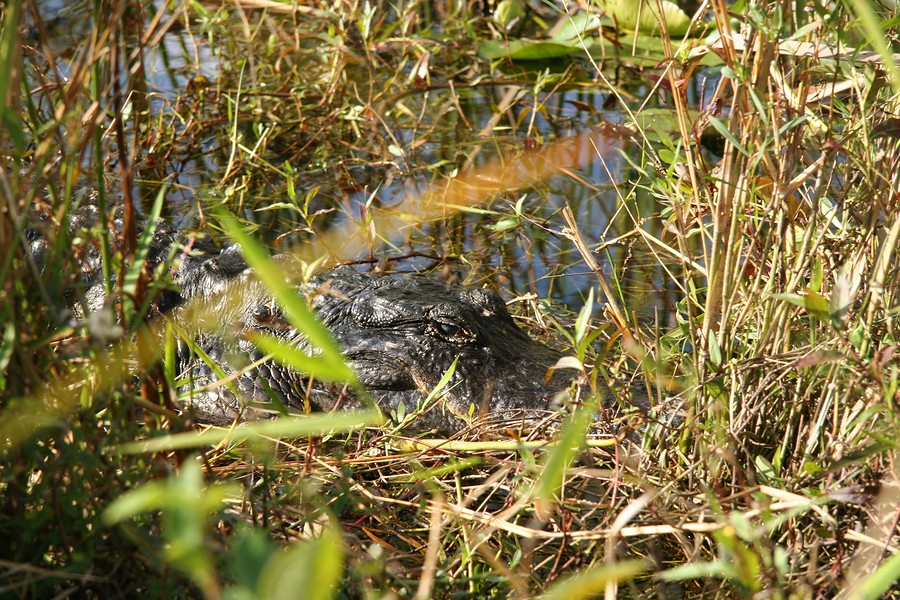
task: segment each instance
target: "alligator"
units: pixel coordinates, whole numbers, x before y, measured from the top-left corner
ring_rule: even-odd
[[[420,274],[394,277],[362,273],[346,266],[319,274],[298,287],[338,345],[364,390],[386,414],[413,415],[454,364],[453,372],[439,400],[406,428],[414,430],[432,429],[444,433],[456,431],[484,415],[494,420],[525,414],[533,417],[552,408],[554,397],[572,381],[564,371],[551,369],[561,355],[532,339],[515,323],[501,297],[491,290],[452,287]],[[223,386],[192,395],[192,409],[203,421],[224,422],[255,417],[272,411],[272,405],[300,409],[307,405],[323,411],[364,407],[365,399],[343,384],[311,382],[300,373],[266,360],[236,380],[237,394]],[[219,294],[198,300],[212,305],[212,315],[228,314],[226,320],[239,334],[230,338],[218,330],[199,343],[216,364],[229,364],[229,356],[255,362],[265,358],[248,338],[247,332],[260,331],[274,335],[308,353],[314,352],[303,335],[289,325],[268,292],[247,269],[227,283]],[[216,379],[207,364],[187,361],[194,386],[205,386]],[[289,263],[290,258],[276,257],[280,262]]]
[[[382,276],[360,272],[346,266],[326,271],[297,286],[339,346],[364,390],[362,394],[342,384],[314,381],[296,371],[267,359],[251,340],[253,332],[270,333],[309,354],[316,353],[303,335],[289,325],[269,292],[247,266],[236,244],[221,248],[207,237],[186,235],[160,219],[146,258],[149,268],[169,270],[176,286],[156,299],[154,311],[167,314],[190,336],[178,351],[178,365],[187,383],[185,410],[199,421],[219,424],[266,417],[280,412],[361,408],[370,398],[386,413],[398,416],[417,414],[406,430],[452,433],[485,416],[494,421],[526,416],[532,419],[554,408],[554,400],[571,384],[573,371],[553,368],[560,354],[527,335],[515,322],[499,294],[487,289],[468,289],[447,285],[425,275]],[[100,273],[97,248],[82,258],[86,311],[97,311],[110,304]],[[423,410],[423,403],[453,364],[455,368],[438,401]],[[98,216],[88,211],[72,221],[73,227],[84,228]],[[44,236],[31,233],[33,255],[43,254]],[[274,258],[288,275],[293,269],[293,259],[283,255]],[[219,327],[205,327],[197,315],[213,315]],[[199,359],[190,348],[201,348],[210,361]],[[216,372],[234,376],[224,386]]]

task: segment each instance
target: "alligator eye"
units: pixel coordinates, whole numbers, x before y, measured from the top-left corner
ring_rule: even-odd
[[[439,322],[438,325],[439,328],[444,335],[449,338],[456,337],[463,329],[455,324],[443,322]]]
[[[475,338],[468,329],[449,320],[435,319],[432,323],[434,334],[438,335],[446,340],[459,343],[460,342],[470,341]]]

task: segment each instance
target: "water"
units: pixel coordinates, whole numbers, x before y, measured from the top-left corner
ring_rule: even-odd
[[[578,310],[596,279],[565,232],[564,208],[571,208],[580,233],[608,278],[622,281],[627,307],[647,316],[661,311],[669,316],[680,294],[662,269],[663,260],[637,234],[637,226],[656,238],[665,238],[655,198],[632,185],[639,178],[624,156],[637,161],[639,154],[621,129],[603,129],[604,124],[625,121],[609,90],[592,80],[591,67],[574,61],[503,66],[510,85],[464,85],[440,70],[456,68],[449,41],[422,40],[405,67],[397,71],[391,54],[368,53],[347,36],[348,52],[328,54],[313,42],[291,40],[308,34],[299,26],[283,24],[290,17],[245,15],[263,46],[251,44],[247,65],[237,65],[234,44],[216,37],[223,27],[238,36],[246,27],[232,14],[216,26],[217,15],[179,19],[180,4],[172,14],[159,0],[151,6],[162,24],[177,19],[142,56],[151,114],[141,120],[155,135],[144,132],[139,168],[145,168],[144,197],[152,196],[159,178],[169,181],[167,214],[183,227],[204,226],[210,207],[223,202],[259,228],[256,234],[283,249],[308,249],[315,242],[336,261],[367,263],[402,271],[429,269],[473,285],[489,283],[511,297],[532,293]],[[389,208],[415,213],[417,203],[456,178],[475,173],[487,186],[467,210],[448,209],[444,221],[401,221],[365,246],[344,244],[349,250],[334,249],[366,229],[366,217]],[[90,6],[51,1],[39,4],[54,55],[73,58],[58,61],[63,76],[70,76],[90,28]],[[638,105],[650,89],[647,81],[615,67],[608,75]],[[309,67],[298,72],[309,79],[270,77],[275,70],[308,58]],[[416,69],[430,55],[430,86],[415,80]],[[531,160],[560,163],[535,178]],[[308,207],[303,207],[303,197],[313,187],[319,191]],[[343,59],[336,81],[327,79],[337,59]],[[293,184],[301,211],[288,196],[288,179]],[[330,104],[329,92],[347,97],[343,104]],[[146,14],[143,31],[149,31],[155,14]],[[389,78],[408,77],[400,86]]]

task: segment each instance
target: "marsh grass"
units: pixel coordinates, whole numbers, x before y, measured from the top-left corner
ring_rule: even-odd
[[[613,74],[614,58],[584,57],[560,74],[477,57],[475,40],[508,38],[512,29],[465,3],[291,7],[277,2],[175,3],[167,10],[125,1],[73,5],[74,20],[50,20],[39,3],[11,1],[2,6],[0,159],[2,276],[0,467],[0,591],[11,596],[331,597],[338,590],[348,596],[460,596],[861,597],[896,593],[898,538],[896,303],[900,228],[896,105],[899,82],[891,70],[896,21],[862,3],[841,4],[833,16],[783,3],[736,5],[746,38],[717,49],[720,77],[706,94],[688,93],[699,58],[664,34],[649,87],[674,124],[664,136]],[[550,431],[495,430],[491,441],[469,432],[452,441],[418,439],[345,415],[199,433],[177,413],[178,385],[163,321],[145,323],[146,305],[172,282],[144,267],[140,219],[164,196],[164,216],[220,235],[236,216],[256,238],[317,257],[353,237],[353,255],[336,258],[402,265],[404,256],[459,276],[461,266],[494,283],[518,282],[522,319],[559,328],[583,367],[588,389],[621,389],[624,411],[606,413],[608,437],[586,444],[590,411],[579,410]],[[591,223],[546,207],[551,177],[589,188],[578,163],[560,164],[551,151],[568,141],[534,125],[537,115],[548,115],[564,88],[593,85],[617,97],[628,133],[594,156],[606,166],[621,152],[628,164],[616,184],[615,243],[593,238]],[[527,295],[541,284],[534,260],[586,266],[608,308],[572,314]],[[627,265],[648,260],[678,303],[654,321],[630,308]],[[77,319],[83,264],[92,254],[117,302],[94,318]],[[68,234],[86,186],[103,215],[121,208],[120,232],[102,221],[87,234]],[[559,168],[531,178],[508,178],[524,147]],[[645,381],[656,409],[646,415],[628,408],[634,381]],[[698,15],[723,31],[735,25],[722,2]],[[166,46],[168,88],[152,65],[165,38],[182,44]],[[470,95],[487,90],[488,116],[484,121]],[[790,37],[819,46],[782,54]],[[866,38],[877,54],[866,62],[846,44],[864,49]],[[49,241],[36,262],[31,229]],[[525,281],[512,277],[516,260],[527,264]],[[59,23],[77,29],[68,45]]]

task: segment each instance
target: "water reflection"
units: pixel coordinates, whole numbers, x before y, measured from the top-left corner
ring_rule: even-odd
[[[647,313],[662,305],[669,311],[677,295],[665,287],[659,257],[633,233],[639,225],[658,238],[664,235],[659,222],[645,218],[659,213],[653,198],[627,183],[637,179],[623,155],[635,152],[621,123],[623,117],[610,107],[610,91],[597,85],[577,62],[549,66],[570,81],[565,86],[537,85],[550,71],[509,71],[510,85],[453,85],[435,82],[434,88],[412,89],[385,100],[378,118],[359,113],[358,138],[331,140],[319,147],[318,132],[282,129],[278,140],[266,140],[267,129],[295,116],[276,112],[297,106],[276,95],[267,103],[250,70],[227,64],[211,38],[202,36],[200,21],[181,13],[187,6],[156,0],[143,28],[154,39],[142,57],[152,115],[170,124],[172,140],[160,140],[159,159],[170,188],[168,212],[184,227],[194,226],[207,203],[243,202],[243,217],[260,225],[258,234],[311,258],[327,253],[334,261],[365,260],[383,264],[385,257],[411,256],[389,266],[401,270],[432,268],[440,261],[448,273],[476,284],[489,279],[511,295],[531,293],[561,301],[577,310],[588,288],[597,282],[563,232],[562,208],[571,207],[583,237],[601,251],[597,256],[609,276],[620,279],[630,293],[626,305]],[[38,3],[43,21],[56,24],[49,33],[56,56],[78,56],[90,26],[88,5],[54,0]],[[296,209],[272,207],[285,199],[288,178],[302,197],[307,189],[319,188],[308,212],[323,212],[312,226],[298,218]],[[379,68],[347,67],[359,87],[378,85]],[[647,93],[646,82],[638,79],[622,87],[634,98]],[[379,148],[387,130],[393,143],[392,154]],[[240,134],[241,148],[234,143],[232,128]],[[63,60],[59,66],[65,74],[72,66]]]

